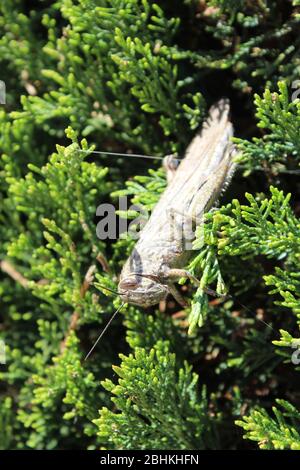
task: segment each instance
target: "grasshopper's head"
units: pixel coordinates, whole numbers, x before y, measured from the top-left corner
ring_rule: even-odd
[[[155,279],[155,276],[150,276],[139,274],[132,274],[120,280],[118,288],[118,291],[122,298],[124,302],[126,302],[143,307],[155,305],[165,298],[168,293],[168,287],[165,285],[160,283],[158,279]]]

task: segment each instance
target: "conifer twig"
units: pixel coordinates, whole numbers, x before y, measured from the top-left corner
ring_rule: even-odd
[[[90,286],[93,281],[95,272],[96,271],[96,267],[94,264],[89,267],[87,271],[80,289],[80,296],[83,300]],[[66,334],[65,337],[61,343],[60,349],[61,353],[64,351],[66,344],[67,339],[71,332],[72,331],[76,330],[78,322],[78,321],[80,317],[78,309],[76,309],[71,316],[71,317],[68,329]]]
[[[23,287],[27,289],[29,285],[29,281],[22,274],[16,270],[14,266],[10,263],[8,261],[2,260],[0,263],[0,267],[2,271],[9,275],[9,276]]]

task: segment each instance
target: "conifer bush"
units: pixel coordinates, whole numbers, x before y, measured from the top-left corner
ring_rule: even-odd
[[[152,1],[148,0],[64,0],[36,2],[2,0],[0,4],[0,79],[6,86],[6,102],[0,106],[0,363],[0,449],[300,449],[299,365],[300,361],[300,225],[299,220],[300,98],[300,0],[265,0],[250,2],[219,0]],[[230,97],[238,153],[236,173],[217,207],[210,211],[197,232],[192,259],[187,267],[201,281],[198,288],[182,280],[182,292],[191,304],[184,310],[171,299],[147,310],[126,304],[87,360],[83,360],[112,314],[121,306],[121,300],[108,289],[116,290],[120,271],[135,242],[127,238],[104,240],[98,239],[96,209],[102,203],[116,203],[118,196],[130,196],[131,202],[152,209],[167,184],[160,160],[147,160],[97,154],[93,151],[147,154],[159,157],[175,152],[180,156],[203,121],[210,105],[223,96]],[[208,288],[217,292],[217,297],[208,296]]]

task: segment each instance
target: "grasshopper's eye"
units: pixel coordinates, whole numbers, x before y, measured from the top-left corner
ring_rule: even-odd
[[[130,279],[125,279],[120,282],[119,287],[120,288],[123,290],[132,290],[138,287],[139,282],[135,279],[134,278]]]

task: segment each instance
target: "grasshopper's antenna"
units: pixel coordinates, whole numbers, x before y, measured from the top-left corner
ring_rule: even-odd
[[[207,294],[212,295],[216,297],[223,298],[230,298],[240,305],[240,306],[246,310],[253,316],[253,314],[254,312],[248,307],[241,302],[234,295],[230,294],[219,294],[215,291],[209,288],[205,287],[204,290]],[[278,334],[278,331],[276,330],[269,324],[263,320],[259,318],[256,317],[257,320],[262,323],[266,326],[272,330],[277,334]]]
[[[111,152],[107,151],[91,150],[93,151],[87,150],[79,149],[76,151],[92,154],[106,155],[113,156],[123,156],[137,158],[142,158],[154,160],[164,160],[164,157],[151,155],[137,154],[131,153]]]
[[[155,160],[164,160],[165,158],[166,157],[159,156],[140,154],[129,153],[115,152],[103,151],[95,150],[91,150],[77,149],[78,152],[82,152],[90,154],[97,154],[102,155],[128,157],[137,158],[141,158]],[[174,161],[178,162],[184,158],[182,157],[176,157],[178,156],[174,157]]]
[[[119,296],[125,295],[119,292],[109,288],[105,286],[98,283],[97,282],[97,287],[99,287],[112,293]]]
[[[277,176],[281,174],[290,174],[294,175],[300,174],[300,170],[298,169],[279,169],[276,171],[275,169],[274,174],[274,176]],[[266,172],[266,169],[263,167],[255,167],[254,166],[253,171],[257,171]],[[239,165],[236,167],[242,170],[246,169],[247,171],[247,167],[244,165]],[[271,169],[272,168],[268,169],[271,170]]]
[[[100,340],[103,336],[113,320],[123,307],[126,304],[123,302],[120,307],[116,310],[109,320],[99,336],[98,337],[94,344],[85,357],[84,360],[85,361],[87,360],[97,345]]]
[[[254,312],[252,310],[237,299],[236,298],[235,296],[230,295],[231,298],[235,301],[240,304],[240,306],[246,310],[253,315]],[[257,318],[256,319],[272,330],[277,334],[278,334],[278,331],[276,330],[269,324],[260,318],[255,317]]]

